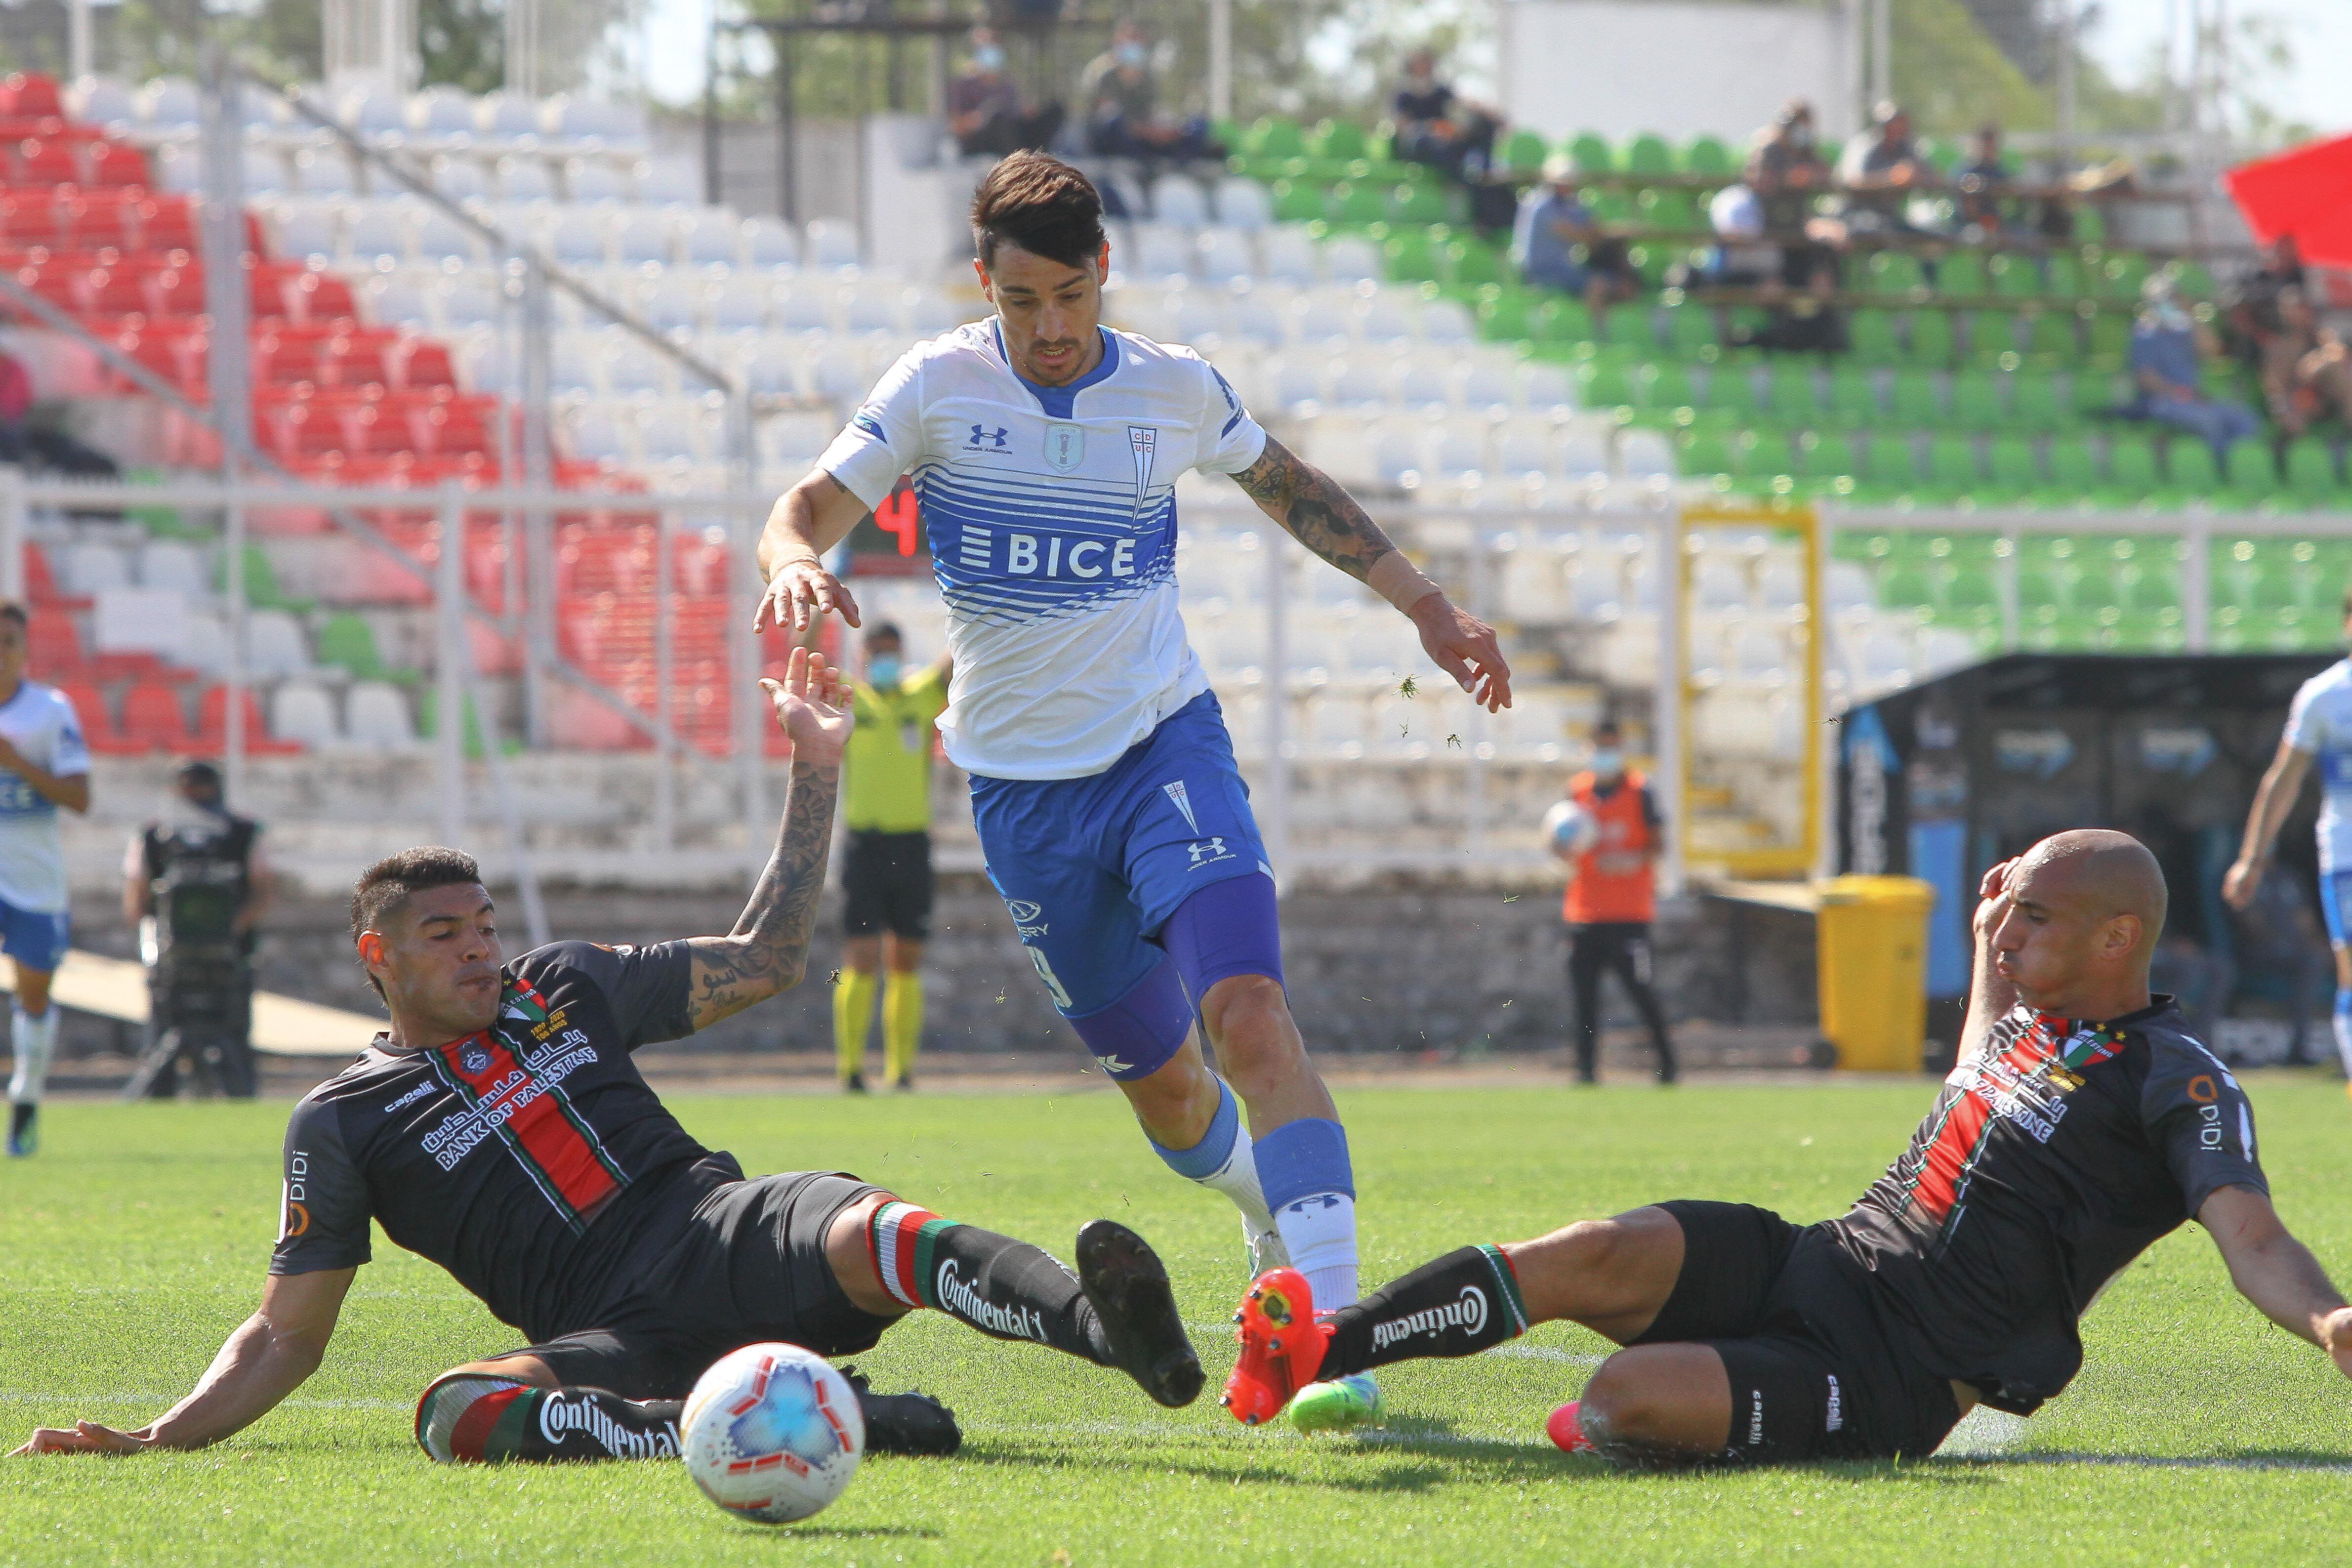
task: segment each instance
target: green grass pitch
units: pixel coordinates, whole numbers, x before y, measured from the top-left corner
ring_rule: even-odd
[[[2343,1563],[2352,1540],[2352,1384],[2237,1299],[2204,1235],[2185,1227],[2126,1273],[2087,1320],[2088,1366],[2072,1388],[1993,1457],[1706,1477],[1625,1477],[1556,1453],[1541,1434],[1547,1412],[1575,1392],[1603,1342],[1559,1325],[1477,1361],[1419,1363],[1386,1375],[1394,1425],[1370,1441],[1241,1430],[1213,1402],[1232,1354],[1223,1324],[1242,1282],[1238,1225],[1225,1204],[1169,1177],[1108,1093],[896,1099],[681,1098],[686,1125],[751,1169],[852,1168],[943,1213],[1044,1242],[1066,1257],[1077,1225],[1104,1213],[1138,1226],[1167,1257],[1212,1373],[1212,1393],[1187,1412],[1160,1411],[1123,1381],[1032,1347],[997,1343],[922,1313],[864,1362],[883,1389],[920,1385],[958,1409],[968,1445],[953,1461],[874,1459],[824,1516],[782,1531],[727,1519],[671,1464],[446,1469],[426,1461],[410,1438],[411,1402],[436,1371],[517,1341],[437,1270],[377,1240],[324,1367],[288,1405],[225,1446],[199,1454],[6,1460],[0,1468],[0,1563],[1965,1563],[2187,1564]],[[187,1387],[254,1300],[275,1223],[284,1106],[52,1106],[40,1158],[0,1167],[0,1438],[79,1415],[135,1426]],[[1370,1281],[1467,1241],[1519,1238],[1569,1220],[1678,1194],[1746,1199],[1806,1220],[1840,1210],[1896,1151],[1930,1094],[1917,1082],[1868,1086],[1357,1090],[1341,1096],[1359,1168]],[[2340,1087],[2312,1075],[2266,1074],[2254,1086],[2264,1156],[2286,1218],[2342,1279],[2352,1279],[2352,1111]]]

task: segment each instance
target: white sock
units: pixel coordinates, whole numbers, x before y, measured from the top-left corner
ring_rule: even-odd
[[[39,1104],[43,1095],[50,1062],[58,1018],[55,1003],[37,1018],[27,1014],[19,1003],[12,1008],[12,1050],[15,1065],[9,1086],[9,1099],[13,1104]]]
[[[2348,1079],[2352,1077],[2352,991],[2339,990],[2333,1019],[2334,1035],[2339,1054]]]
[[[1339,1192],[1308,1195],[1286,1205],[1273,1217],[1293,1264],[1307,1279],[1318,1313],[1357,1304],[1359,1298],[1359,1262],[1354,1199]]]
[[[1247,1234],[1254,1238],[1276,1228],[1264,1195],[1255,1161],[1253,1140],[1244,1124],[1235,1128],[1233,1147],[1225,1162],[1214,1171],[1195,1179],[1200,1184],[1226,1195],[1241,1212]]]

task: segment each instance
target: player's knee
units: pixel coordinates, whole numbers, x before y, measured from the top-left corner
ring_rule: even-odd
[[[1299,1052],[1299,1038],[1281,983],[1268,976],[1249,974],[1226,977],[1211,987],[1202,1002],[1202,1020],[1217,1049],[1221,1068],[1246,1100],[1260,1087],[1273,1088],[1292,1070]]]
[[[885,1287],[869,1237],[875,1213],[897,1198],[889,1192],[875,1192],[856,1200],[836,1216],[828,1230],[824,1244],[826,1259],[839,1285],[854,1305],[874,1315],[897,1316],[903,1311]]]
[[[1649,1447],[1664,1441],[1667,1434],[1666,1413],[1654,1381],[1643,1375],[1641,1356],[1621,1352],[1603,1361],[1578,1397],[1578,1420],[1586,1436],[1606,1458]]]

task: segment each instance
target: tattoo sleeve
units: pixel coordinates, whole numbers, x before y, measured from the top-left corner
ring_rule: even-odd
[[[1303,461],[1269,435],[1260,459],[1234,478],[1238,485],[1275,521],[1314,554],[1360,581],[1367,580],[1374,565],[1396,548],[1361,507],[1345,489],[1311,464]]]
[[[691,944],[691,1017],[698,1030],[792,987],[802,979],[825,873],[841,768],[838,762],[822,766],[795,763],[792,771],[789,799],[774,850],[731,934],[696,940]]]

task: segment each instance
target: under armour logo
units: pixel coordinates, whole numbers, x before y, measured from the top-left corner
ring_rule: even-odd
[[[1188,847],[1192,868],[1235,858],[1226,847],[1224,838],[1220,836],[1191,843]]]
[[[1009,429],[1000,426],[990,432],[982,424],[974,423],[970,427],[969,446],[973,448],[980,448],[984,441],[992,441],[994,449],[1002,450],[1007,447]]]

